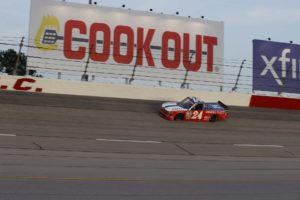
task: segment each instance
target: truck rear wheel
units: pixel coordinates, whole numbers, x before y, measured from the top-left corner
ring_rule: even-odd
[[[212,115],[209,121],[212,122],[216,122],[217,120],[217,116],[216,115]]]

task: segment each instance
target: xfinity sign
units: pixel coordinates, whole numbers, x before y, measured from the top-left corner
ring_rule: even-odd
[[[253,40],[253,90],[268,91],[275,92],[300,93],[300,45],[297,45],[289,43],[282,43],[269,41],[257,40]]]

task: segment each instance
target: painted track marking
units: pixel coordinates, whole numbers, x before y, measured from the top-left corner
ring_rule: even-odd
[[[17,135],[11,134],[0,134],[0,136],[11,137],[15,137]]]
[[[41,180],[48,181],[110,181],[110,182],[114,181],[123,182],[121,181],[128,182],[159,182],[182,183],[187,182],[196,183],[218,183],[222,182],[235,183],[248,183],[255,182],[253,183],[264,182],[270,182],[272,183],[280,181],[299,181],[299,176],[288,177],[282,177],[278,178],[274,177],[265,177],[254,179],[245,178],[229,179],[230,180],[224,179],[196,179],[198,178],[192,179],[182,179],[154,178],[147,178],[113,177],[61,177],[41,176],[0,176],[0,180],[27,180],[36,181],[34,180],[41,181]]]
[[[151,141],[135,140],[129,140],[113,139],[97,139],[95,140],[100,141],[115,142],[121,142],[136,143],[154,143],[158,144],[163,142],[157,141]]]
[[[234,144],[234,146],[241,147],[260,147],[275,148],[282,148],[285,146],[279,145],[265,145],[251,144]]]

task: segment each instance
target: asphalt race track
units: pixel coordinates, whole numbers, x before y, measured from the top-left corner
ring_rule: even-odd
[[[196,199],[215,200],[246,200],[250,199],[271,200],[277,199],[292,200],[300,200],[300,111],[231,107],[229,120],[215,123],[172,122],[162,119],[157,113],[162,102],[55,95],[0,91],[0,200],[7,200],[75,200],[79,199],[128,200],[155,200],[159,199],[186,200]]]

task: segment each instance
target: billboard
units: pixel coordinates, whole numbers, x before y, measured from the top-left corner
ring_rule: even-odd
[[[195,19],[155,13],[91,5],[86,5],[48,0],[31,0],[31,7],[29,37],[31,46],[28,50],[28,68],[43,72],[53,73],[60,71],[75,75],[83,72],[88,65],[88,74],[99,76],[108,76],[112,77],[120,75],[129,77],[133,66],[138,66],[137,75],[147,80],[155,80],[163,77],[167,80],[175,80],[174,76],[184,76],[185,71],[192,72],[188,75],[200,81],[215,83],[223,80],[223,43],[224,27],[223,22]]]
[[[258,40],[253,40],[253,90],[264,91],[276,92],[281,93],[283,92],[288,93],[300,93],[300,69],[299,71],[300,63],[300,45],[289,43],[283,43],[270,41]]]

